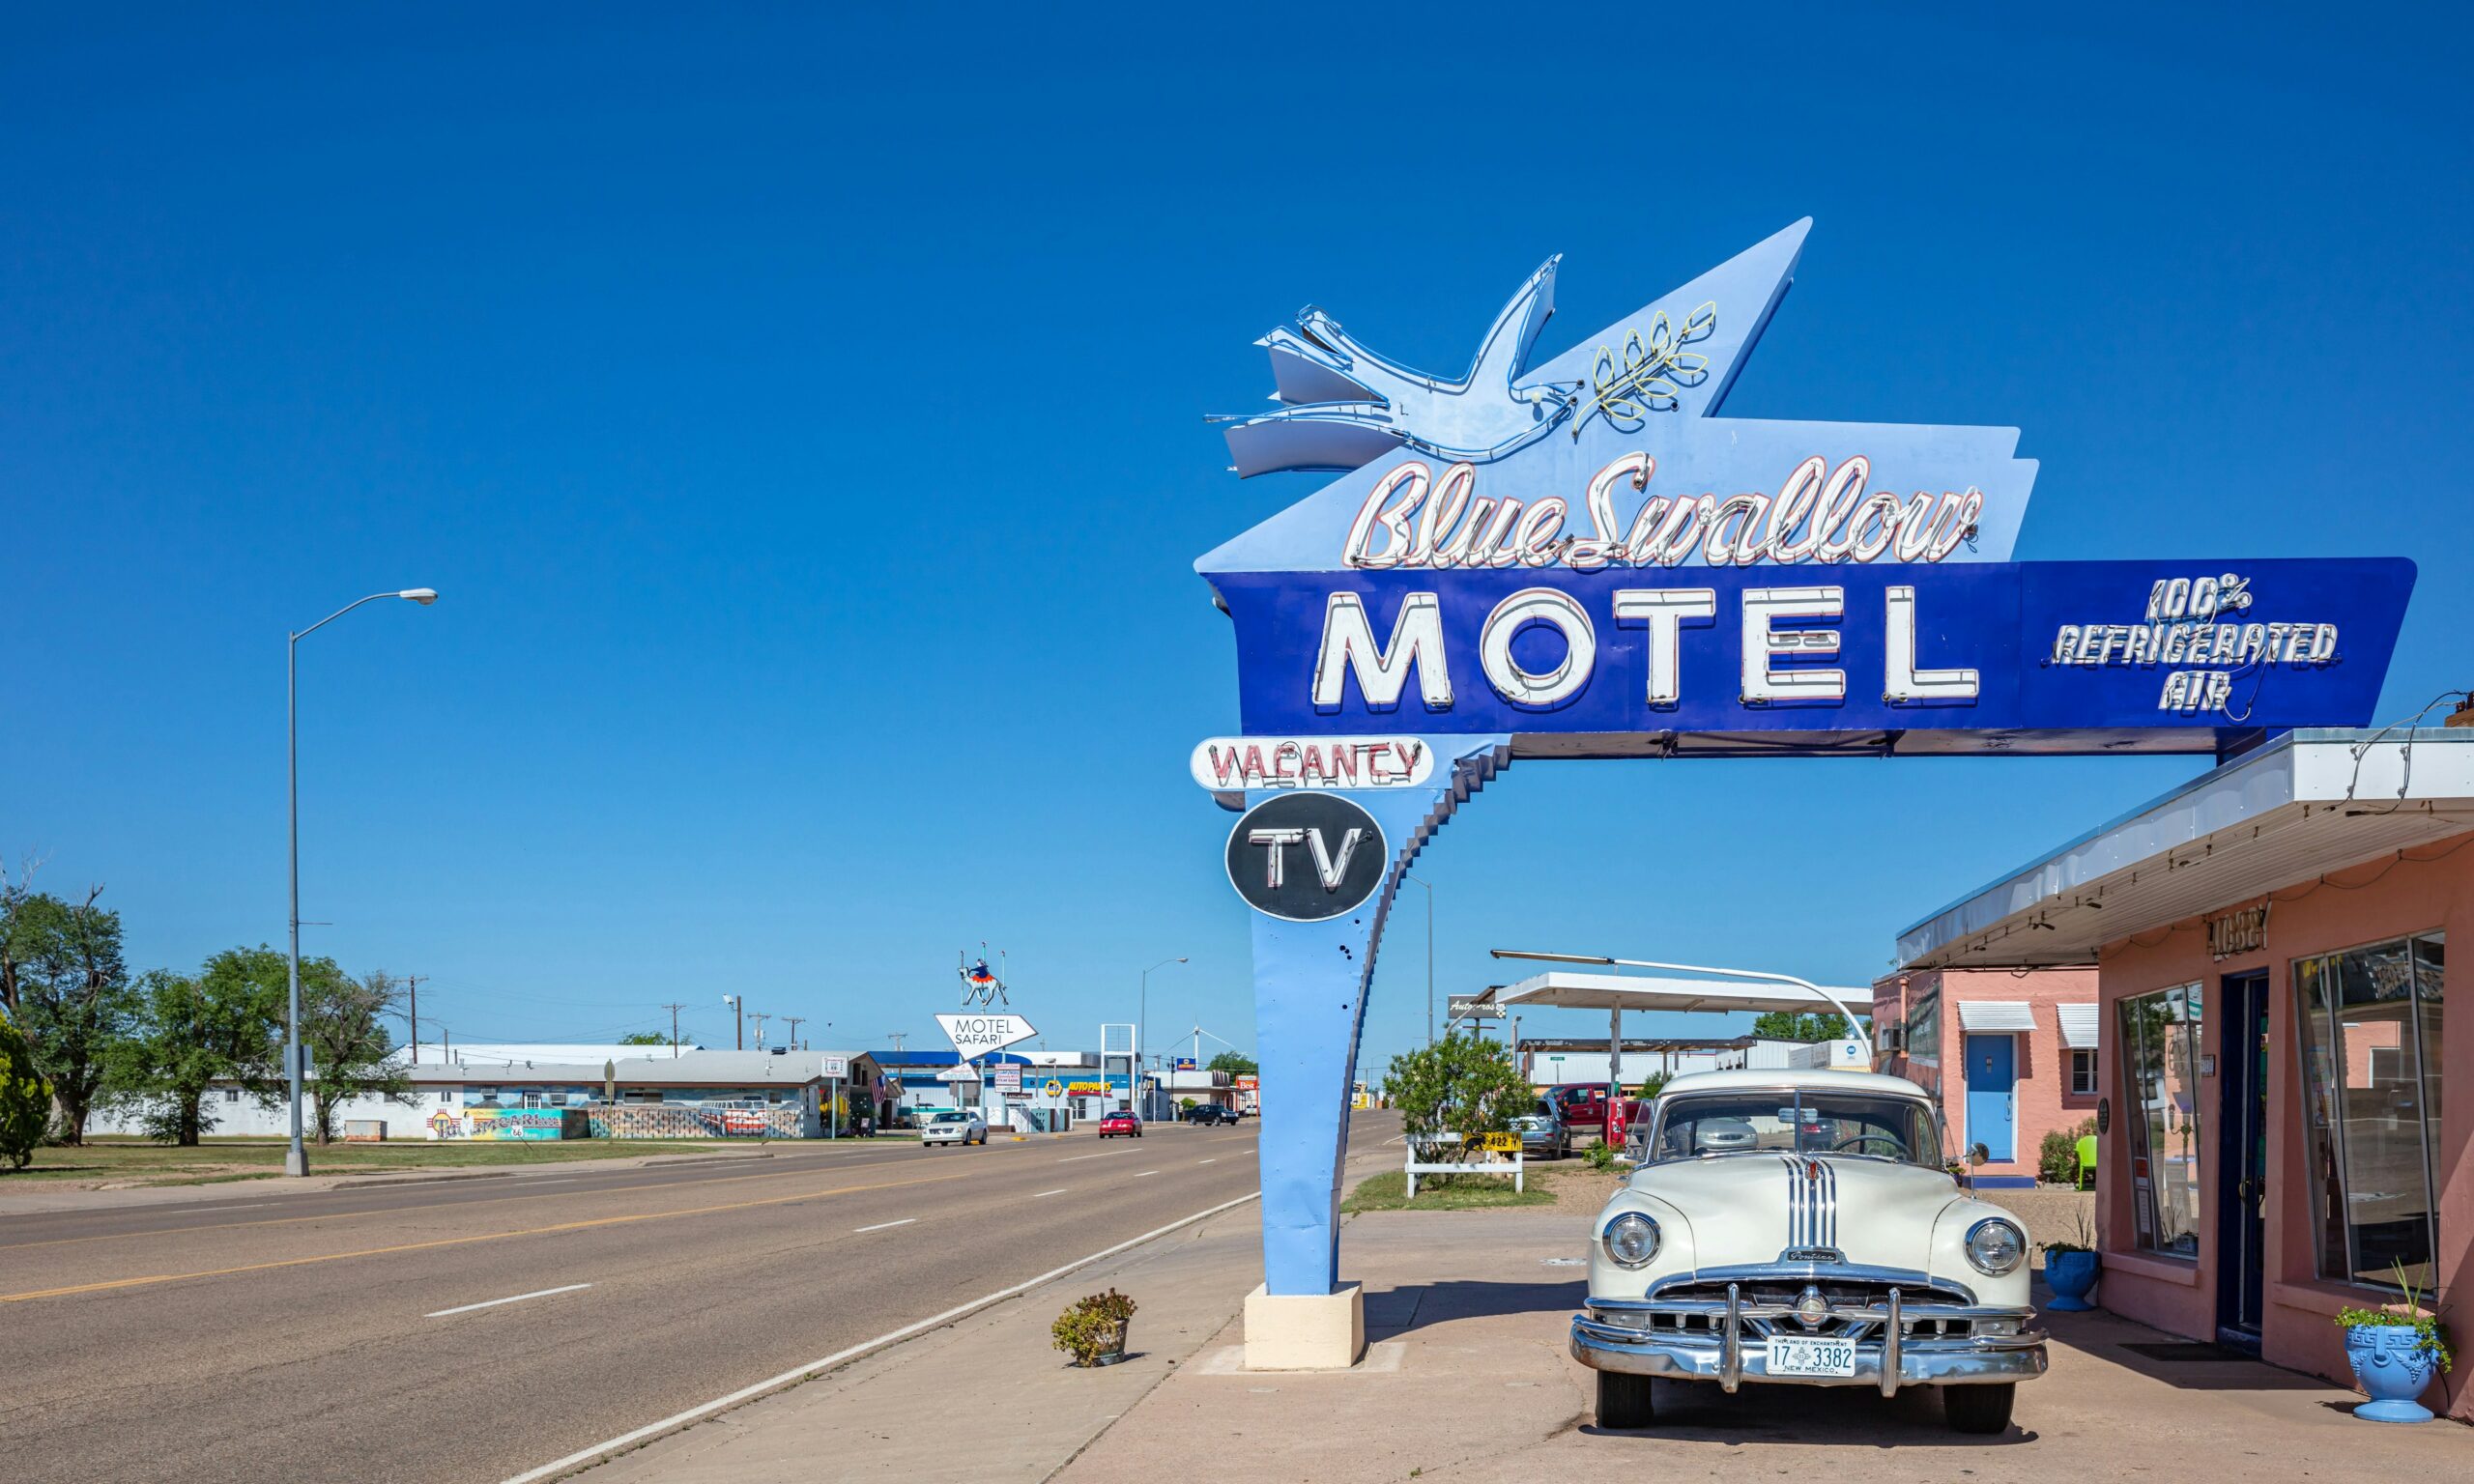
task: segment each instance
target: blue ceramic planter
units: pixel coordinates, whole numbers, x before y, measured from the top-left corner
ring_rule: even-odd
[[[2431,1420],[2433,1414],[2414,1400],[2429,1384],[2436,1369],[2437,1356],[2422,1346],[2418,1330],[2407,1325],[2352,1326],[2346,1332],[2346,1354],[2358,1384],[2372,1399],[2354,1409],[2356,1417],[2374,1421],[2413,1423]]]
[[[2096,1306],[2087,1298],[2096,1284],[2100,1269],[2099,1254],[2087,1251],[2067,1251],[2047,1253],[2045,1270],[2046,1281],[2056,1297],[2049,1306],[2053,1310],[2070,1312],[2093,1310]]]

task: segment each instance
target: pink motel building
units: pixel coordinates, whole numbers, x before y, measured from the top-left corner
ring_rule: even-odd
[[[2253,1350],[2268,1361],[2342,1383],[2350,1380],[2337,1312],[2436,1291],[2456,1348],[2474,1351],[2474,1092],[2445,1086],[2474,1068],[2474,1013],[2444,1013],[2448,939],[2474,941],[2474,726],[2444,728],[2303,731],[2279,735],[1910,928],[1899,941],[1909,998],[1929,979],[1976,985],[1990,973],[2093,961],[2104,1041],[2098,1060],[2100,1305],[2174,1334]],[[2474,1365],[2461,1364],[2426,1390],[2424,1405],[2474,1421]]]
[[[1886,976],[1872,986],[1877,1069],[1913,1080],[1931,1092],[1940,1105],[1948,1147],[1959,1157],[1982,1151],[1972,1169],[1981,1187],[2025,1187],[2036,1184],[2040,1147],[2048,1131],[2074,1128],[2096,1115],[2100,1048],[2097,969],[2091,964],[2028,969],[1920,969]]]

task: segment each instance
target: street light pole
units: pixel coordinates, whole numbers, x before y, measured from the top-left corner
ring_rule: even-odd
[[[308,1174],[302,1125],[302,1073],[301,1044],[299,843],[297,706],[297,644],[302,638],[359,607],[383,598],[398,598],[428,607],[439,597],[434,589],[417,588],[372,594],[346,606],[307,628],[288,634],[287,666],[287,778],[289,854],[289,947],[286,1051],[289,1113],[289,1135],[285,1164],[286,1176],[301,1177]]]
[[[1434,934],[1434,903],[1432,888],[1429,883],[1403,870],[1403,879],[1421,886],[1426,893],[1426,962],[1428,994],[1427,1016],[1428,1043],[1432,1045],[1435,1040]]]
[[[1130,1079],[1130,1093],[1139,1101],[1141,1070],[1144,1053],[1144,1031],[1147,1015],[1147,977],[1150,972],[1172,963],[1182,964],[1188,962],[1187,956],[1181,956],[1165,959],[1143,970],[1139,979],[1136,1045],[1136,1052]],[[1149,1110],[1146,1105],[1143,1109],[1143,1116],[1148,1116]]]

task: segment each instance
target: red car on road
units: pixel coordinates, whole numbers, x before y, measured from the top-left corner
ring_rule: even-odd
[[[1102,1138],[1119,1135],[1141,1137],[1143,1132],[1141,1120],[1130,1111],[1120,1111],[1106,1114],[1101,1120],[1099,1133]]]

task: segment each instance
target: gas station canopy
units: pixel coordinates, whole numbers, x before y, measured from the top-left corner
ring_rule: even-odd
[[[1795,985],[1703,979],[1553,970],[1509,985],[1492,987],[1476,998],[1511,1007],[1527,1006],[1615,1011],[1760,1013],[1776,1011],[1831,1013],[1837,1009],[1828,996]],[[1851,1007],[1871,1005],[1871,989],[1834,988],[1829,991]]]

